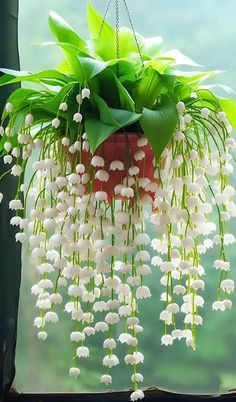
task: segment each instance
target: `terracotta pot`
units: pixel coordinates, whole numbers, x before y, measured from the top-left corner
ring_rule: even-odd
[[[134,165],[139,167],[140,171],[139,174],[139,178],[145,177],[154,182],[154,169],[153,164],[154,154],[149,144],[144,147],[139,148],[137,145],[138,135],[137,133],[126,133],[120,132],[114,134],[105,141],[97,150],[95,154],[103,157],[106,163],[105,168],[109,173],[109,181],[106,183],[102,183],[96,179],[94,182],[94,191],[99,191],[101,190],[107,192],[109,201],[113,198],[121,198],[114,195],[114,189],[117,185],[122,183],[124,178],[127,177],[129,168]],[[118,160],[124,163],[125,169],[124,171],[110,171],[110,163],[116,160]],[[135,161],[134,158],[135,153],[141,150],[146,154],[144,159],[140,161]],[[142,196],[146,191],[142,190],[140,195]],[[85,159],[83,158],[84,163],[86,163]],[[149,195],[154,196],[150,192]]]

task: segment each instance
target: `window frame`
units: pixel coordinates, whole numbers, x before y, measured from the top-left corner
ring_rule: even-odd
[[[130,401],[130,391],[97,393],[18,393],[13,387],[11,388],[15,373],[15,352],[17,332],[17,320],[20,282],[21,266],[21,250],[18,244],[13,241],[14,235],[12,228],[10,226],[8,217],[6,213],[2,208],[0,213],[2,218],[8,219],[8,223],[4,225],[4,229],[8,228],[7,235],[0,233],[2,244],[4,239],[3,253],[10,258],[5,258],[5,275],[2,269],[3,280],[0,281],[0,294],[6,294],[6,288],[8,294],[6,302],[1,301],[0,308],[0,317],[4,319],[0,327],[1,332],[0,337],[0,399],[9,402],[61,402],[59,401],[74,402],[78,401],[85,402],[126,402]],[[4,67],[19,69],[18,38],[18,14],[19,0],[5,0],[1,5],[0,22],[0,33],[4,40],[0,41],[0,53]],[[236,402],[236,392],[233,390],[223,394],[188,394],[174,393],[156,388],[150,388],[145,391],[145,401],[150,402],[167,402],[171,401],[186,402],[184,401],[209,402],[217,401],[224,402]],[[0,88],[0,112],[12,88],[12,87]],[[7,339],[8,318],[9,306],[13,312],[11,319],[11,337]],[[14,181],[2,183],[9,188],[9,195],[14,187]],[[10,277],[6,272],[11,267],[11,273]],[[15,280],[14,287],[12,281],[13,277]]]

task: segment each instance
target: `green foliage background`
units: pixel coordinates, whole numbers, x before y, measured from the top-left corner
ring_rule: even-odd
[[[236,306],[230,313],[211,313],[211,303],[215,298],[218,276],[212,268],[212,262],[217,256],[216,248],[205,257],[204,265],[208,275],[205,297],[204,327],[198,329],[198,348],[195,353],[180,342],[170,349],[161,347],[160,340],[163,328],[158,319],[162,307],[159,301],[161,292],[159,284],[160,274],[155,269],[150,282],[153,298],[142,303],[142,320],[146,331],[140,337],[140,346],[145,356],[145,362],[141,370],[145,377],[144,387],[153,386],[183,392],[218,392],[236,388]],[[208,69],[216,69],[228,71],[215,79],[236,89],[236,26],[235,22],[236,8],[236,0],[197,0],[128,0],[137,32],[147,36],[163,35],[167,49],[178,48]],[[33,318],[36,314],[34,299],[30,294],[30,287],[34,280],[34,268],[30,265],[26,249],[23,256],[23,280],[21,292],[21,305],[19,319],[19,330],[17,354],[17,386],[20,390],[41,392],[60,391],[74,392],[103,390],[99,383],[99,376],[103,372],[102,359],[104,353],[102,349],[103,335],[89,340],[92,357],[81,363],[82,372],[79,380],[72,380],[67,374],[68,369],[73,363],[71,357],[73,352],[69,337],[71,324],[65,313],[61,314],[61,319],[58,325],[51,329],[47,343],[42,344],[37,341],[32,324]],[[87,34],[86,19],[86,0],[45,0],[41,2],[37,0],[20,0],[20,41],[21,69],[28,71],[38,71],[44,68],[54,67],[61,59],[60,52],[48,47],[42,47],[42,42],[52,41],[47,24],[47,16],[50,9],[55,10],[65,18],[83,35]],[[130,370],[122,364],[113,371],[114,375],[113,389],[130,388]],[[234,246],[228,249],[235,280],[236,247]],[[105,0],[94,0],[93,4],[102,12],[105,7]],[[129,24],[123,9],[121,19],[122,25]],[[123,346],[118,352],[121,362],[126,351]],[[114,23],[114,17],[111,12],[109,20]],[[232,231],[236,234],[233,226]]]

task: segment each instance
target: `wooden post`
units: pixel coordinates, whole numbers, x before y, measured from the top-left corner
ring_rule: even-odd
[[[21,253],[19,245],[15,241],[15,234],[14,229],[9,225],[10,215],[8,207],[9,201],[15,197],[16,180],[11,176],[6,176],[0,183],[0,192],[4,193],[4,198],[0,206],[0,400],[2,400],[12,384],[15,373],[15,357],[16,335],[18,305],[21,267]],[[6,68],[19,69],[18,40],[18,0],[1,0],[0,5],[0,68]],[[7,86],[5,87],[0,87],[0,116],[6,100],[11,92],[16,86]],[[0,177],[6,168],[0,159]]]

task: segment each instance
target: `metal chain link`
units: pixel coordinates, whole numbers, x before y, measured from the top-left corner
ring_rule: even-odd
[[[132,20],[130,11],[126,0],[122,0],[124,1],[124,3],[128,17],[129,21],[133,34],[135,40],[139,55],[140,59],[142,63],[143,66],[144,64],[144,62],[142,56],[141,49],[139,43],[134,27]]]
[[[103,18],[99,32],[98,36],[98,40],[101,36],[101,34],[105,23],[107,18],[108,12],[110,8],[112,1],[113,0],[108,0],[108,1],[105,12]]]
[[[120,57],[120,41],[119,37],[120,29],[120,19],[119,4],[119,0],[115,0],[116,18],[116,58],[119,59]]]
[[[119,36],[120,30],[120,13],[119,0],[115,0],[115,4],[116,22],[116,56],[118,60],[120,57],[120,40]],[[138,51],[140,59],[142,63],[144,66],[144,62],[142,57],[141,48],[136,34],[132,20],[130,11],[127,2],[127,0],[123,0],[129,21],[135,41]],[[98,39],[100,39],[102,31],[104,27],[111,4],[113,0],[108,0],[108,2],[106,8],[101,25],[98,36]]]

